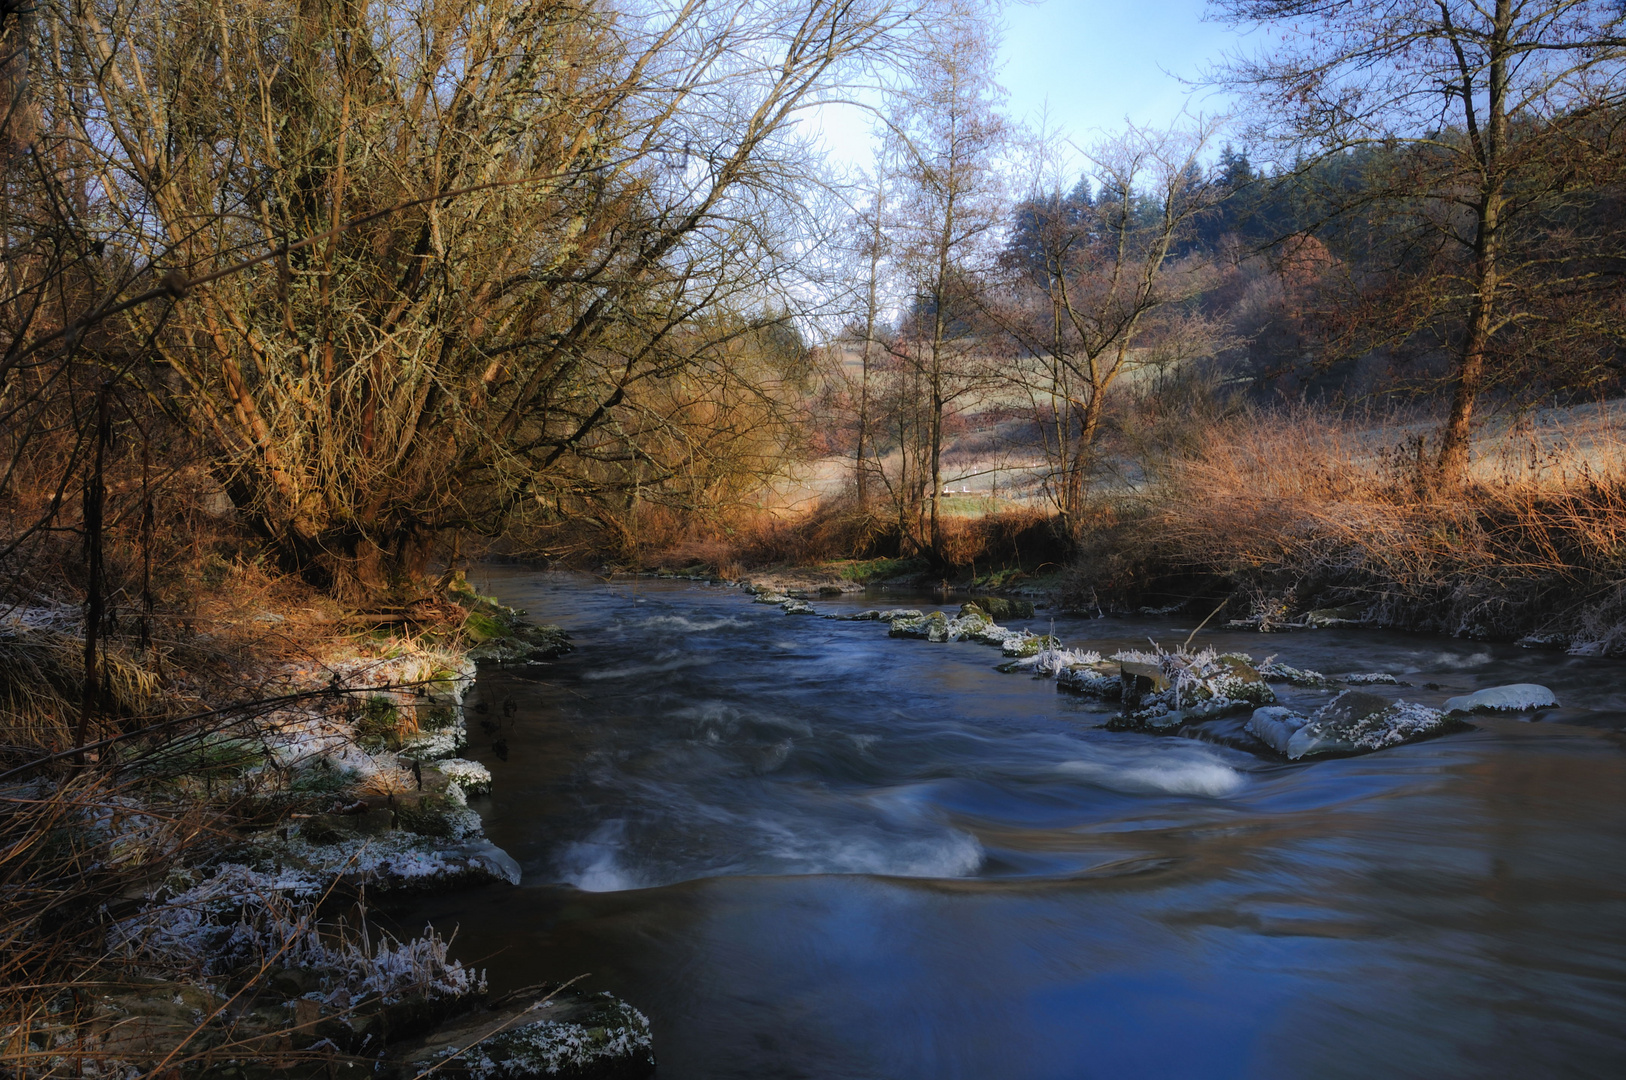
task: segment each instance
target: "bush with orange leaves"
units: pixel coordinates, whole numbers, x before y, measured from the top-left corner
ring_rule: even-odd
[[[1230,618],[1273,611],[1288,621],[1315,609],[1340,607],[1372,624],[1488,639],[1518,639],[1584,654],[1626,653],[1626,447],[1609,410],[1601,406],[1521,416],[1485,432],[1466,484],[1440,487],[1430,474],[1425,425],[1400,417],[1358,420],[1311,410],[1283,413],[1250,410],[1201,431],[1191,450],[1151,468],[1155,480],[1142,489],[1103,500],[1068,589],[1076,603],[1096,599],[1119,606],[1181,602],[1207,608],[1224,595]]]

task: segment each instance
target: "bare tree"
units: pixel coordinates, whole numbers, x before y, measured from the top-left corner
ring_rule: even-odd
[[[892,123],[898,139],[900,261],[914,298],[902,344],[907,360],[920,371],[926,409],[928,509],[925,543],[939,554],[944,426],[947,411],[989,385],[987,354],[980,350],[977,329],[978,293],[994,259],[994,240],[1005,215],[1004,187],[998,164],[1008,132],[998,109],[1002,93],[992,79],[997,42],[990,12],[983,6],[955,2],[936,25],[928,29],[908,87],[897,95]]]
[[[420,576],[437,535],[452,528],[494,532],[524,509],[617,498],[692,467],[691,439],[653,437],[676,400],[658,385],[684,375],[694,393],[728,382],[731,348],[772,293],[807,168],[789,134],[794,119],[845,66],[886,51],[913,16],[891,0],[674,1],[620,11],[594,0],[425,0],[408,8],[366,0],[52,0],[40,9],[45,121],[83,160],[84,219],[103,251],[97,287],[111,299],[160,284],[169,301],[128,309],[121,332],[153,344],[139,384],[211,443],[231,497],[289,565],[340,591],[366,592]]]
[[[1107,394],[1116,382],[1137,367],[1168,362],[1170,344],[1191,352],[1191,323],[1183,309],[1210,281],[1208,261],[1199,256],[1176,257],[1177,246],[1214,199],[1214,190],[1199,162],[1213,125],[1201,125],[1191,130],[1161,132],[1134,128],[1090,151],[1087,178],[1069,191],[1064,187],[1055,144],[1042,141],[1034,153],[1033,184],[1017,211],[1016,226],[1005,256],[1013,284],[989,310],[1025,360],[1013,369],[1033,405],[1051,467],[1051,493],[1067,531],[1077,536]]]
[[[1415,218],[1431,276],[1427,288],[1408,297],[1414,306],[1426,298],[1428,318],[1442,326],[1454,359],[1449,384],[1452,399],[1435,462],[1439,480],[1456,484],[1466,475],[1475,403],[1488,378],[1496,340],[1530,321],[1524,299],[1531,286],[1560,291],[1590,272],[1584,243],[1566,257],[1569,267],[1555,270],[1550,251],[1514,267],[1507,258],[1522,219],[1538,216],[1569,190],[1597,155],[1618,153],[1612,121],[1597,125],[1626,95],[1626,9],[1611,0],[1487,0],[1387,0],[1378,4],[1340,0],[1216,0],[1217,11],[1232,23],[1270,26],[1273,48],[1255,57],[1236,57],[1214,77],[1256,108],[1256,136],[1273,140],[1308,168],[1324,157],[1358,147],[1408,148],[1402,168],[1369,178],[1344,201],[1349,208],[1381,202]]]

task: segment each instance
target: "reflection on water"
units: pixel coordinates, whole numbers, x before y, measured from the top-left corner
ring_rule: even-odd
[[[1211,635],[1203,640],[1331,673],[1390,671],[1413,686],[1374,689],[1428,704],[1490,684],[1527,681],[1551,685],[1564,705],[1536,719],[1485,719],[1471,732],[1359,758],[1288,765],[1249,753],[1235,723],[1213,725],[1213,742],[1102,731],[1103,711],[1040,680],[996,674],[991,648],[887,639],[884,625],[788,616],[732,590],[496,570],[488,584],[503,598],[574,632],[579,650],[549,665],[482,673],[477,696],[515,704],[502,729],[508,760],[471,748],[495,774],[494,796],[478,802],[491,836],[526,868],[523,887],[429,900],[409,915],[459,923],[458,952],[488,968],[496,988],[587,973],[652,1016],[663,1077],[1517,1077],[1626,1075],[1626,689],[1626,664],[1400,634],[1324,631],[1281,636]],[[1102,650],[1184,639],[1191,627],[1152,621],[1055,619],[1068,645]],[[1312,709],[1325,692],[1287,690],[1288,702]],[[858,608],[846,600],[815,602],[824,612]]]

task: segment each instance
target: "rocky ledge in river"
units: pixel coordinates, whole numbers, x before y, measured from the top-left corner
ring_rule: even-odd
[[[1173,652],[1126,650],[1109,657],[1053,647],[1027,659],[1002,666],[1002,670],[1029,670],[1037,676],[1055,676],[1059,688],[1106,701],[1120,701],[1121,711],[1105,723],[1108,728],[1171,735],[1210,720],[1252,710],[1244,730],[1254,743],[1291,760],[1317,756],[1344,756],[1371,752],[1469,728],[1462,716],[1477,712],[1534,710],[1558,705],[1551,691],[1534,683],[1491,688],[1445,701],[1444,710],[1403,700],[1392,700],[1364,690],[1345,690],[1308,716],[1279,705],[1270,683],[1284,683],[1306,689],[1330,689],[1341,683],[1358,686],[1408,686],[1392,674],[1379,672],[1347,675],[1339,679],[1277,663],[1272,657],[1257,665],[1247,654],[1178,650]]]
[[[1256,709],[1246,725],[1247,732],[1290,761],[1310,756],[1350,755],[1370,752],[1468,728],[1464,722],[1436,709],[1403,700],[1393,701],[1371,693],[1347,689],[1308,717],[1279,706]]]
[[[609,994],[531,987],[491,1002],[394,1051],[382,1075],[406,1078],[432,1074],[459,1080],[523,1080],[546,1077],[571,1080],[638,1080],[655,1075],[655,1063],[648,1019],[641,1012]]]

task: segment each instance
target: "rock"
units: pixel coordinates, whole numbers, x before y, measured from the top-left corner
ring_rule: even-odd
[[[1121,696],[1123,685],[1119,665],[1113,662],[1099,659],[1092,662],[1074,662],[1057,671],[1056,676],[1058,687],[1074,692],[1107,700],[1115,699]]]
[[[1502,686],[1484,689],[1470,694],[1448,698],[1443,707],[1447,713],[1467,713],[1495,711],[1522,711],[1559,706],[1559,702],[1549,688],[1538,684],[1510,684]]]
[[[1274,692],[1244,654],[1219,654],[1207,648],[1194,654],[1182,651],[1171,653],[1121,652],[1114,657],[1120,665],[1123,712],[1107,725],[1118,730],[1171,730],[1183,722],[1213,719],[1242,709],[1274,703]]]
[[[1519,639],[1516,644],[1524,648],[1550,650],[1565,650],[1570,644],[1570,638],[1567,634],[1552,632],[1540,632],[1527,635]]]
[[[1035,614],[1035,606],[1032,601],[996,596],[972,597],[972,602],[995,621],[1024,618],[1032,618]]]
[[[467,796],[490,793],[492,780],[491,773],[482,763],[459,758],[449,758],[437,762],[435,769],[448,782],[457,784]],[[428,770],[425,770],[425,779],[428,780]]]
[[[838,597],[842,595],[844,591],[840,585],[827,584],[818,586],[816,591],[818,596],[825,597]]]
[[[781,605],[793,598],[785,594],[774,590],[763,590],[755,594],[752,603],[777,605]]]
[[[567,632],[556,626],[532,624],[516,620],[502,627],[503,633],[483,638],[468,654],[470,658],[477,661],[507,663],[539,662],[572,651],[574,647]],[[477,612],[470,615],[470,623],[477,618],[491,622],[499,621]]]
[[[1343,681],[1350,685],[1402,685],[1400,680],[1394,674],[1379,672],[1365,673],[1351,674],[1344,676]]]
[[[1266,706],[1255,710],[1244,729],[1284,756],[1288,754],[1291,737],[1308,722],[1308,718],[1301,716],[1282,706]]]
[[[1312,610],[1304,616],[1303,621],[1306,626],[1314,628],[1326,628],[1342,626],[1361,625],[1365,620],[1365,608],[1361,605],[1355,604]]]
[[[565,990],[548,1000],[506,998],[476,1013],[468,1014],[395,1052],[392,1063],[395,1076],[412,1077],[429,1073],[458,1080],[543,1080],[641,1080],[654,1075],[655,1061],[647,1016],[608,993],[592,995]]]
[[[811,615],[815,614],[813,607],[803,599],[787,599],[780,605],[786,615]]]
[[[892,622],[900,620],[908,620],[919,619],[924,616],[919,609],[888,609],[879,613],[878,617],[881,621]]]
[[[483,876],[495,881],[500,880],[512,885],[519,885],[523,870],[514,858],[491,841],[483,838],[477,838],[440,848],[438,852],[442,858],[465,867],[467,876],[477,879]]]
[[[949,618],[940,611],[925,616],[914,618],[899,617],[892,620],[888,636],[920,638],[936,642],[945,642],[949,640]]]
[[[1315,755],[1365,753],[1460,729],[1463,725],[1435,709],[1402,701],[1390,702],[1381,697],[1354,689],[1342,692],[1310,718],[1301,720],[1290,713],[1257,710],[1247,729],[1291,761]]]
[[[1300,669],[1268,660],[1257,668],[1258,672],[1267,682],[1285,682],[1294,686],[1312,688],[1331,686],[1333,682],[1320,672],[1308,669]]]
[[[1142,661],[1126,660],[1120,662],[1121,695],[1126,713],[1139,709],[1145,697],[1168,689],[1170,684],[1159,665]]]
[[[882,619],[882,612],[876,609],[871,609],[853,614],[835,616],[835,618],[851,621],[874,621]]]
[[[1048,650],[1059,650],[1062,646],[1060,639],[1049,635],[1036,635],[1026,631],[1021,631],[1006,639],[1001,646],[1004,655],[1020,658],[1032,658]]]

